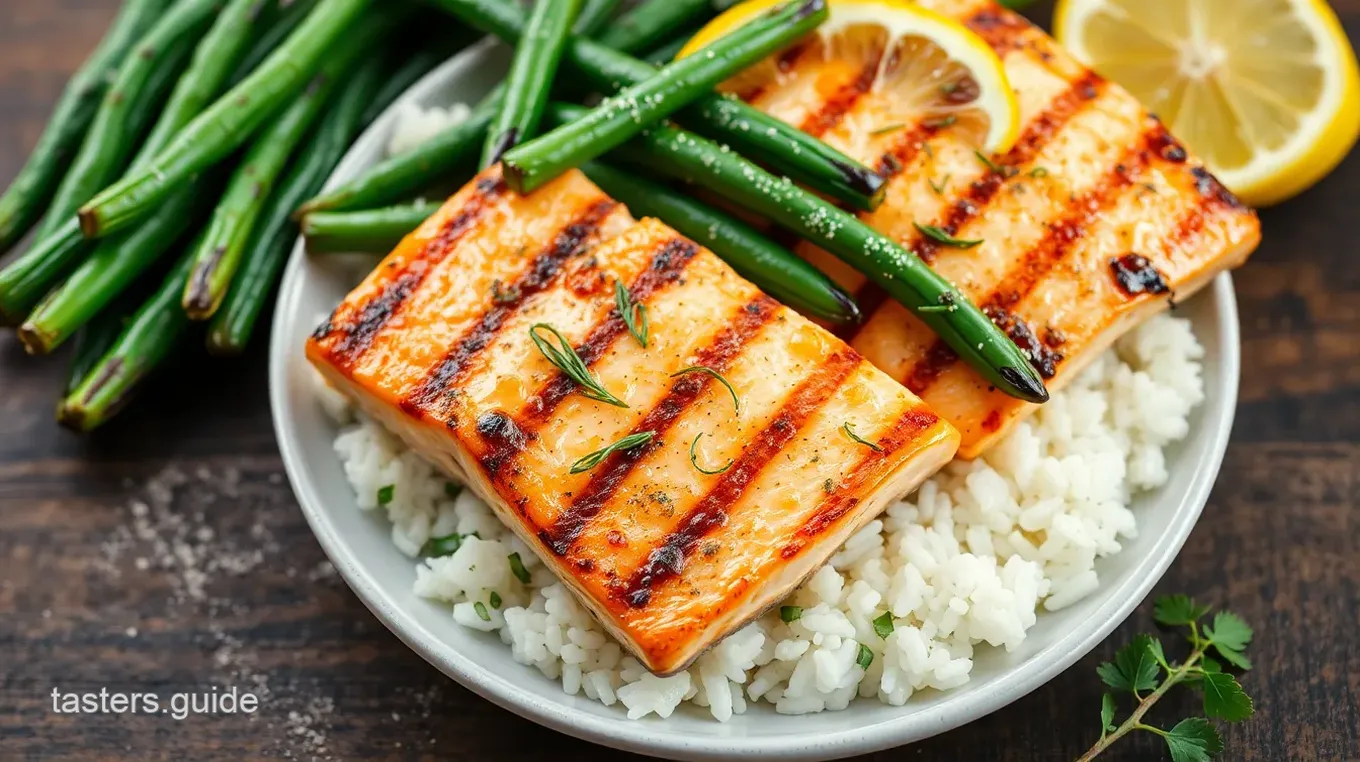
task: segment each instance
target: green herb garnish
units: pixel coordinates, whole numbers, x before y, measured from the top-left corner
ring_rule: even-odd
[[[870,131],[868,135],[875,136],[899,130],[907,126],[903,123],[893,123],[879,127]]]
[[[1187,628],[1185,635],[1191,650],[1182,663],[1169,662],[1159,639],[1147,634],[1137,635],[1130,644],[1117,652],[1114,661],[1102,664],[1096,669],[1103,682],[1113,691],[1103,694],[1100,711],[1101,737],[1077,762],[1089,762],[1120,738],[1137,729],[1163,737],[1173,762],[1206,762],[1224,749],[1222,740],[1211,719],[1238,723],[1254,714],[1253,702],[1235,678],[1226,672],[1212,653],[1240,669],[1250,669],[1250,662],[1243,653],[1253,638],[1252,629],[1238,616],[1230,612],[1217,612],[1210,623],[1200,622],[1209,612],[1209,607],[1196,605],[1188,596],[1180,595],[1157,598],[1153,617],[1162,626]],[[1202,692],[1204,717],[1185,718],[1167,730],[1142,722],[1150,708],[1179,682]],[[1124,722],[1116,727],[1117,694],[1131,694],[1137,704]]]
[[[866,670],[872,663],[874,656],[873,652],[866,645],[860,644],[857,654],[856,663],[860,668]]]
[[[979,161],[992,172],[1006,178],[1012,177],[1019,171],[1015,168],[1010,166],[1000,165],[996,163],[979,150],[975,150],[974,152]]]
[[[954,237],[941,227],[912,222],[916,229],[923,235],[941,244],[958,248],[971,248],[983,243],[983,239],[962,239]]]
[[[849,438],[858,443],[869,447],[876,452],[882,453],[884,451],[881,446],[873,442],[867,440],[859,436],[855,433],[853,424],[847,421],[842,428],[843,431]]]
[[[881,615],[871,621],[875,632],[880,638],[885,639],[891,635],[895,628],[893,617],[891,611],[886,611]]]
[[[731,383],[726,379],[717,371],[711,368],[704,366],[689,366],[671,374],[671,377],[677,377],[686,374],[698,372],[708,374],[726,387],[733,399],[735,410],[738,414],[740,411],[740,401],[737,393]]]
[[[802,607],[786,605],[780,607],[780,618],[785,623],[791,623],[801,618],[803,612]]]
[[[731,468],[735,460],[730,457],[726,464],[715,470],[710,470],[705,468],[698,463],[696,449],[700,439],[703,435],[702,431],[696,436],[691,445],[689,452],[692,465],[703,474],[710,475],[715,475],[724,473]]]
[[[457,533],[453,533],[444,536],[429,538],[422,550],[424,555],[432,557],[440,557],[453,554],[460,548],[465,537],[473,535],[461,535]]]
[[[637,340],[641,347],[646,348],[648,344],[649,334],[646,305],[638,304],[633,301],[630,293],[620,280],[615,280],[615,287],[616,307],[630,334]]]
[[[508,557],[510,568],[514,576],[523,584],[529,584],[531,580],[531,575],[524,565],[522,560],[518,552],[512,552]]]
[[[957,121],[957,117],[951,114],[943,117],[922,121],[923,126],[932,129],[943,129],[954,125]]]
[[[495,279],[492,284],[492,300],[495,305],[503,305],[512,304],[520,300],[521,293],[518,287],[513,285],[506,289],[500,279]]]
[[[489,596],[489,602],[492,608],[499,610],[502,605],[502,599],[498,592],[492,591]]]
[[[474,609],[478,617],[484,621],[491,621],[490,615],[484,603],[478,601],[474,603]]]
[[[531,337],[541,353],[575,383],[580,389],[583,396],[625,409],[629,406],[609,392],[591,373],[569,342],[552,326],[542,323],[536,323],[529,330]],[[539,335],[539,329],[547,330],[557,339],[558,345],[554,346],[546,339]]]
[[[942,196],[947,188],[952,175],[946,174],[942,180],[938,184],[932,180],[927,181],[929,186],[934,193]]]
[[[376,497],[378,505],[387,505],[391,503],[394,498],[395,492],[395,485],[390,484],[380,487],[377,491]]]
[[[570,473],[575,474],[590,470],[599,464],[614,452],[628,450],[644,444],[652,440],[655,435],[654,431],[647,431],[626,436],[611,444],[599,450],[593,452],[575,461],[570,468]]]
[[[1050,173],[1048,169],[1044,167],[1035,167],[1028,173],[1031,178],[1041,178],[1049,176]]]

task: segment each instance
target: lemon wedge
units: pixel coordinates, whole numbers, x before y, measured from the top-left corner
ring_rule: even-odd
[[[1262,206],[1286,200],[1317,182],[1340,162],[1360,135],[1360,78],[1354,53],[1332,9],[1322,0],[1059,0],[1055,17],[1055,36],[1081,60],[1131,91],[1210,166],[1217,176],[1247,203]]]
[[[828,0],[829,17],[799,51],[800,62],[817,55],[823,68],[840,67],[852,73],[878,62],[875,75],[867,90],[870,103],[857,105],[858,118],[874,132],[886,132],[922,123],[946,126],[961,138],[991,153],[1005,152],[1014,144],[1019,132],[1019,107],[1014,91],[1006,77],[1003,63],[986,41],[956,21],[903,0]],[[785,0],[748,0],[725,11],[700,30],[682,50],[680,56],[688,55]],[[783,58],[778,54],[723,83],[723,90],[743,96],[780,86],[789,75]]]

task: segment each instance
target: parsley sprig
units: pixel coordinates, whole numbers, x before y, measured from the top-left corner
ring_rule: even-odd
[[[1223,750],[1222,740],[1211,719],[1238,723],[1254,714],[1252,701],[1235,678],[1223,670],[1223,662],[1246,671],[1252,667],[1244,652],[1254,636],[1251,627],[1237,615],[1226,611],[1215,612],[1211,624],[1202,621],[1210,612],[1209,607],[1197,605],[1189,596],[1177,595],[1158,598],[1154,607],[1154,618],[1160,625],[1188,629],[1185,635],[1191,650],[1182,663],[1168,661],[1159,639],[1142,633],[1116,654],[1114,661],[1101,664],[1096,671],[1112,692],[1104,694],[1100,711],[1101,737],[1077,762],[1089,762],[1111,746],[1114,742],[1136,729],[1163,737],[1173,762],[1207,762]],[[1150,708],[1178,683],[1201,691],[1205,717],[1185,718],[1168,730],[1142,722]],[[1129,693],[1138,702],[1129,716],[1121,725],[1115,726],[1116,694]]]

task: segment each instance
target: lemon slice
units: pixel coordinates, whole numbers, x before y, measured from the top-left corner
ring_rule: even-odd
[[[1323,0],[1059,0],[1055,18],[1056,36],[1079,58],[1135,94],[1208,164],[1224,183],[1250,205],[1267,205],[1287,199],[1317,182],[1340,162],[1360,134],[1360,82],[1355,55],[1334,13]]]
[[[947,125],[956,135],[993,154],[1009,150],[1019,133],[1019,105],[999,57],[983,39],[956,21],[903,0],[828,0],[830,15],[798,53],[799,61],[816,60],[821,67],[843,67],[850,73],[877,63],[877,71],[865,95],[873,96],[856,107],[857,121],[884,132],[919,124]],[[694,52],[784,0],[748,0],[729,9],[700,30],[682,50],[681,57]],[[723,85],[723,90],[744,96],[783,84],[791,76],[784,58],[778,54],[736,76]]]

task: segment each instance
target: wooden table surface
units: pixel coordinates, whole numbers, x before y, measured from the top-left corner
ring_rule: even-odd
[[[356,759],[618,759],[626,757],[544,729],[489,704],[441,675],[393,637],[339,580],[308,529],[282,476],[268,410],[263,346],[238,363],[187,357],[121,418],[93,437],[77,438],[52,423],[53,390],[63,376],[63,358],[26,358],[10,334],[0,335],[0,759],[204,759],[227,758]],[[1256,698],[1257,718],[1227,730],[1228,760],[1360,760],[1360,524],[1352,510],[1360,500],[1360,256],[1354,237],[1360,188],[1360,156],[1354,156],[1307,194],[1262,214],[1266,242],[1236,280],[1242,312],[1244,367],[1236,426],[1217,487],[1191,539],[1156,591],[1185,593],[1238,611],[1258,629],[1247,689]],[[104,31],[115,0],[5,0],[0,22],[0,181],[8,182],[33,144],[64,81]],[[1101,687],[1093,668],[1151,622],[1148,602],[1105,643],[1051,683],[988,718],[910,748],[880,753],[875,760],[1073,760],[1093,739]],[[207,691],[214,685],[264,694],[257,713],[173,720],[163,716],[52,713],[51,691]],[[1137,738],[1114,747],[1109,760],[1162,759],[1154,738]],[[1335,2],[1352,34],[1360,33],[1360,0]],[[1164,720],[1196,708],[1186,695],[1153,715]]]

